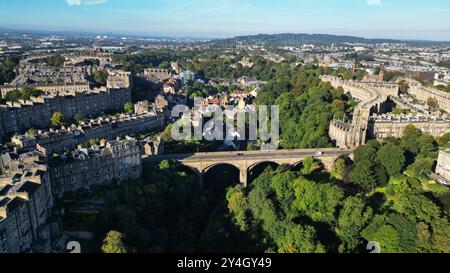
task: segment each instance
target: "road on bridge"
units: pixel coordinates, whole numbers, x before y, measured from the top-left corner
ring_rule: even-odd
[[[186,162],[193,161],[218,161],[237,160],[261,159],[282,158],[308,157],[309,156],[317,158],[335,156],[347,156],[352,154],[354,150],[352,149],[344,149],[331,148],[327,149],[313,149],[291,150],[258,151],[215,152],[207,153],[177,154],[165,154],[146,158],[146,160],[158,161],[169,160],[173,160]]]

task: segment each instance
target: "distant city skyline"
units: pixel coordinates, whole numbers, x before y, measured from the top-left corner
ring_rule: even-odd
[[[199,0],[44,0],[37,1],[26,0],[0,1],[0,26],[4,28],[30,30],[108,33],[178,37],[198,37],[217,38],[264,33],[268,34],[281,33],[316,33],[358,36],[368,38],[413,39],[424,40],[450,41],[450,8],[447,0],[429,0],[425,2],[421,0],[282,0],[275,1],[267,0],[225,0],[221,1]]]

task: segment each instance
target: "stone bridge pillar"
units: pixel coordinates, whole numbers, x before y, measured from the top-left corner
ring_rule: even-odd
[[[246,167],[245,166],[240,168],[240,183],[244,185],[244,187],[247,187],[248,183],[248,172]]]
[[[203,171],[199,171],[198,173],[199,181],[199,186],[202,191],[204,188],[204,173]]]

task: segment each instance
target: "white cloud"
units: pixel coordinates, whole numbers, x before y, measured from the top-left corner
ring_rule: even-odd
[[[71,6],[89,5],[94,5],[103,4],[108,2],[108,0],[66,0],[67,4]]]
[[[367,0],[367,4],[371,6],[380,6],[382,4],[382,0]]]

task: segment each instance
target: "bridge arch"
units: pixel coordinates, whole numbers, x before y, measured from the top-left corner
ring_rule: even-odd
[[[249,166],[247,169],[247,183],[249,184],[263,173],[267,168],[271,168],[274,170],[278,168],[281,164],[281,163],[275,161],[269,160],[264,160],[266,161],[261,161]]]
[[[186,171],[196,175],[200,175],[201,173],[201,172],[198,168],[191,166],[190,166],[187,164],[183,164],[183,163],[178,161],[178,163],[177,170],[182,171]]]
[[[219,166],[224,165],[226,165],[234,167],[237,169],[240,169],[241,167],[240,165],[227,162],[222,162],[218,163],[215,163],[208,166],[202,169],[201,172],[206,173],[212,169]]]
[[[291,165],[292,169],[295,170],[299,170],[303,167],[303,163],[304,159],[297,161],[292,164]]]
[[[219,163],[208,166],[201,171],[202,176],[203,188],[206,190],[215,192],[216,193],[221,193],[226,190],[226,188],[238,185],[240,183],[242,183],[241,176],[242,170],[240,166],[230,163]]]

